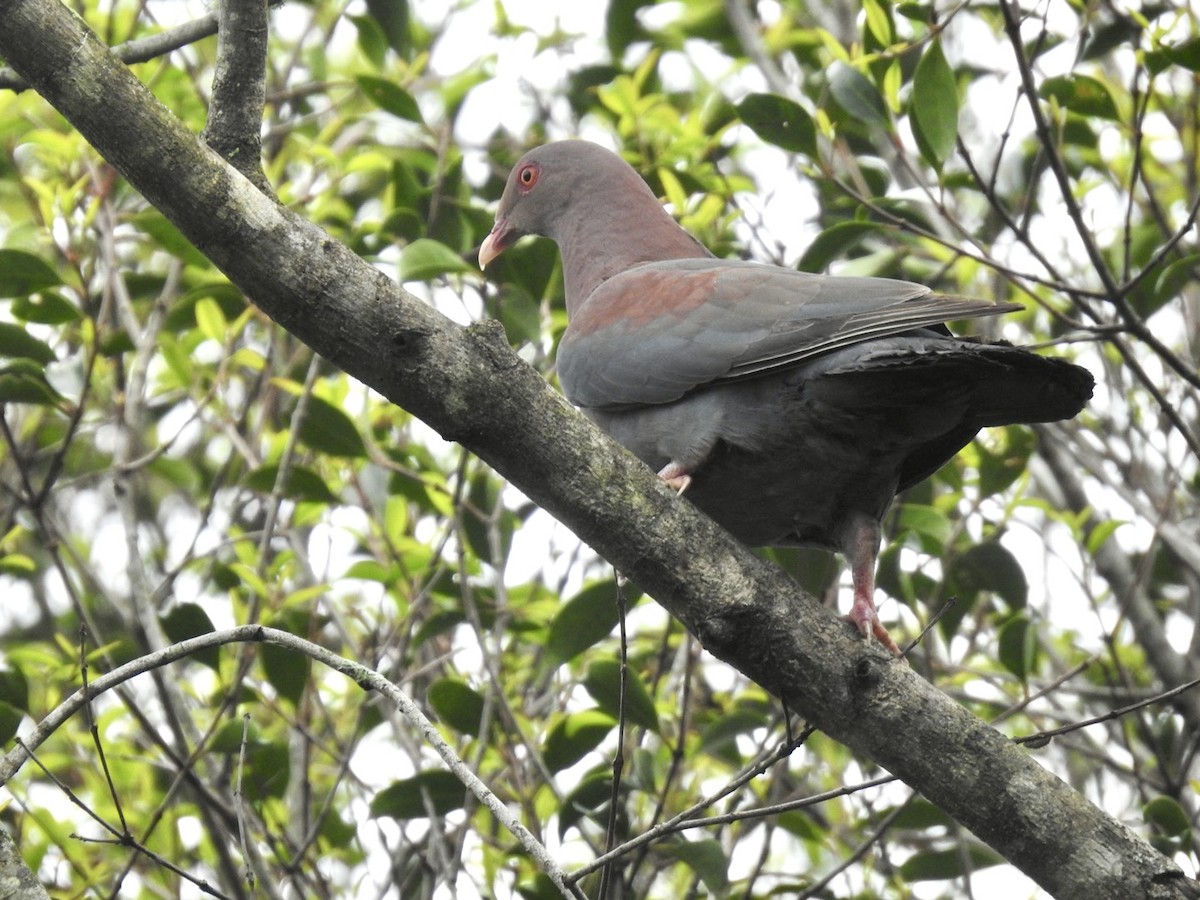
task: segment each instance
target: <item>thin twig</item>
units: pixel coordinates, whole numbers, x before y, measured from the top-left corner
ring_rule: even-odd
[[[198,41],[217,33],[218,27],[218,16],[216,12],[211,12],[195,20],[157,34],[132,40],[112,48],[112,52],[125,64],[134,64],[151,60]],[[28,83],[12,69],[0,67],[0,88],[20,92],[28,89]]]

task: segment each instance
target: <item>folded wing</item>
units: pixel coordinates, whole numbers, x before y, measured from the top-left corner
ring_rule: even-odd
[[[950,320],[998,315],[1022,307],[935,294],[925,286],[899,280],[816,275],[758,263],[709,259],[685,259],[639,265],[605,281],[581,304],[563,338],[558,355],[559,378],[569,399],[581,407],[608,409],[670,403],[700,386],[763,375],[863,341],[941,325]]]

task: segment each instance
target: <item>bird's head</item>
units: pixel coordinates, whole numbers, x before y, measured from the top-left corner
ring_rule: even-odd
[[[599,187],[604,175],[596,171],[597,165],[615,170],[625,165],[619,158],[601,147],[586,142],[573,140],[552,143],[531,150],[520,159],[511,171],[501,198],[493,228],[480,249],[479,260],[481,269],[523,236],[542,235],[561,243],[558,224],[564,210],[570,206],[572,197]]]

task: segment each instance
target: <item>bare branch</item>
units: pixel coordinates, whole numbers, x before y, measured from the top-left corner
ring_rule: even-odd
[[[146,37],[135,39],[112,48],[112,52],[123,62],[130,65],[151,60],[218,33],[218,15],[214,11],[181,26]],[[0,68],[0,88],[20,92],[28,89],[28,83],[10,67]]]
[[[262,190],[270,190],[261,166],[263,113],[265,101],[265,66],[269,33],[267,0],[220,0],[217,62],[207,124],[203,136],[207,143]]]

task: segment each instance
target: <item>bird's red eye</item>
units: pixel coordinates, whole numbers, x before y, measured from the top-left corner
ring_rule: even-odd
[[[536,185],[540,172],[540,166],[530,163],[522,167],[518,174],[518,180],[523,192],[526,192]]]

